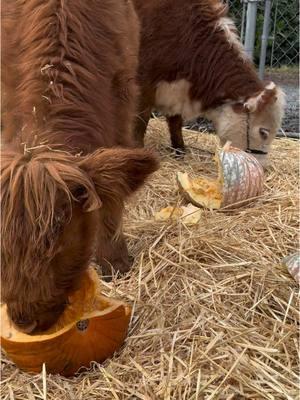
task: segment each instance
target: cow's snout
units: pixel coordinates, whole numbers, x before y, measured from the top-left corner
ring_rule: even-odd
[[[28,334],[30,334],[34,332],[38,324],[37,321],[31,321],[20,319],[12,319],[12,321],[18,331]]]
[[[39,310],[38,313],[36,310],[33,314],[29,313],[24,314],[24,311],[22,314],[15,312],[13,308],[8,307],[8,315],[16,329],[24,333],[29,334],[33,334],[46,331],[54,325],[57,321],[63,312],[66,306],[66,302],[62,304],[53,306],[46,309]]]
[[[259,162],[263,168],[263,169],[267,169],[270,164],[270,161],[267,154],[253,154],[253,155]]]

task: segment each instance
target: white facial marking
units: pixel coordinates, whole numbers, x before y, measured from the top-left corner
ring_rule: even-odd
[[[248,57],[238,35],[236,27],[232,19],[231,19],[227,17],[221,17],[217,23],[216,28],[219,29],[223,30],[230,45],[236,48],[239,52],[240,57],[243,59],[247,59]]]
[[[155,100],[155,104],[156,108],[164,114],[170,116],[178,115],[182,115],[183,119],[189,120],[199,116],[201,113],[201,101],[192,101],[189,94],[191,85],[188,81],[182,79],[171,83],[163,81],[157,85]]]

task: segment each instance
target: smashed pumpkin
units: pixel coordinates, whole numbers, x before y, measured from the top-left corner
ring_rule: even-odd
[[[213,209],[218,209],[225,207],[233,206],[260,195],[263,189],[263,178],[264,176],[263,169],[258,160],[250,154],[226,144],[224,148],[218,151],[215,157],[218,168],[218,178],[215,180],[204,177],[199,177],[194,179],[190,178],[188,174],[179,172],[177,175],[177,180],[179,188],[188,201],[195,205]]]
[[[196,225],[200,220],[202,211],[197,207],[191,204],[186,205],[188,206],[175,207],[177,206],[169,206],[160,210],[159,212],[155,213],[154,218],[155,216],[155,221],[161,222],[165,222],[170,220],[173,221],[181,219],[188,226]]]
[[[74,374],[81,367],[88,367],[91,361],[101,362],[112,355],[123,343],[127,333],[132,308],[122,302],[102,295],[100,291],[100,281],[95,270],[90,267],[83,277],[80,288],[69,297],[69,304],[56,324],[43,334],[29,335],[21,332],[16,329],[8,318],[5,305],[1,305],[1,346],[18,367],[28,372],[37,373],[42,370],[43,363],[45,363],[47,372],[67,376]]]

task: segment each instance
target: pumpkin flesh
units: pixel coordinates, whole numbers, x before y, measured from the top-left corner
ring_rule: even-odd
[[[207,208],[218,209],[221,207],[222,201],[221,187],[218,181],[215,181],[208,178],[201,177],[193,179],[190,178],[187,173],[180,173],[180,171],[177,175],[177,180],[179,187],[189,202],[197,206],[202,206]]]
[[[196,225],[200,221],[201,217],[201,210],[197,207],[191,204],[186,205],[188,206],[175,207],[177,206],[169,206],[160,210],[160,211],[155,214],[155,221],[161,222],[165,222],[170,220],[175,221],[181,219],[186,226],[192,225]]]
[[[112,355],[123,343],[127,334],[131,311],[130,307],[120,301],[108,298],[100,294],[99,279],[96,272],[90,268],[83,278],[81,287],[69,298],[70,304],[54,326],[43,334],[30,335],[17,331],[7,316],[6,305],[1,305],[1,345],[12,360],[16,363],[18,367],[26,371],[37,373],[41,371],[44,362],[48,373],[59,373],[65,376],[73,375],[81,367],[88,367],[91,361],[101,362]]]

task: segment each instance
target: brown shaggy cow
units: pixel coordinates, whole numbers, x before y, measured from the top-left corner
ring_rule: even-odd
[[[6,100],[5,130],[1,164],[1,257],[2,301],[6,302],[11,319],[22,330],[29,332],[47,329],[63,311],[69,291],[75,288],[81,275],[94,257],[108,273],[111,266],[120,271],[127,271],[129,267],[127,248],[120,226],[124,199],[140,187],[147,176],[157,169],[157,160],[149,151],[131,148],[133,140],[130,134],[135,108],[136,85],[135,81],[138,50],[138,21],[131,3],[127,0],[8,0],[2,3],[2,77]]]
[[[140,110],[136,125],[136,138],[142,146],[147,125],[153,108],[157,109],[166,115],[171,137],[172,146],[180,152],[184,151],[184,144],[182,136],[182,119],[191,119],[201,115],[212,120],[222,144],[229,140],[236,146],[254,153],[264,165],[271,144],[281,123],[284,105],[284,93],[272,83],[265,84],[259,79],[252,63],[247,57],[239,41],[234,23],[227,16],[227,7],[219,0],[133,0],[141,23],[141,38],[139,66],[139,81],[141,88]]]

